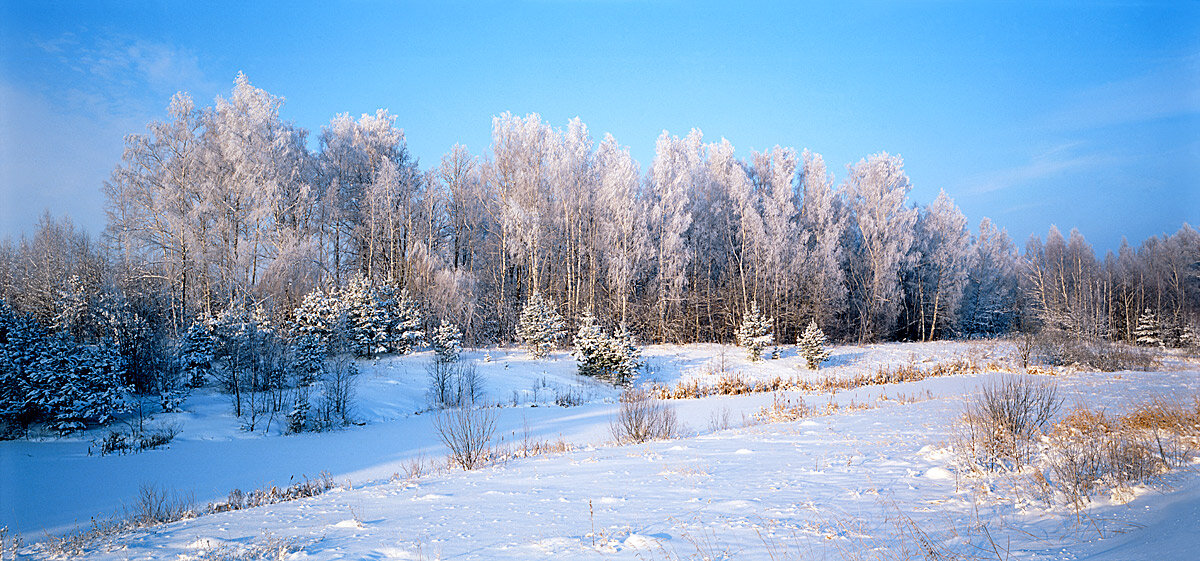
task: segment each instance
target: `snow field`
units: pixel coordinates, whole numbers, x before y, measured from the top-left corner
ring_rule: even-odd
[[[1200,491],[1194,471],[1169,475],[1170,496],[1147,491],[1130,505],[1100,504],[1090,514],[1112,539],[1083,544],[1067,513],[1039,510],[1002,497],[1003,481],[965,481],[955,475],[945,446],[964,399],[987,375],[949,377],[821,395],[787,395],[818,409],[825,404],[871,404],[874,408],[790,422],[743,426],[741,421],[772,402],[770,393],[671,401],[693,437],[629,446],[609,446],[608,423],[616,409],[614,389],[574,376],[574,362],[555,352],[548,361],[531,361],[519,350],[492,350],[490,362],[483,362],[484,351],[465,352],[488,383],[488,398],[509,405],[498,410],[501,446],[526,438],[567,441],[580,449],[509,462],[472,472],[438,471],[410,482],[392,478],[415,459],[440,460],[445,454],[424,413],[422,356],[407,356],[364,364],[356,412],[366,425],[328,433],[283,436],[240,433],[222,395],[197,393],[185,406],[190,412],[160,416],[163,421],[180,423],[183,432],[169,448],[128,456],[86,457],[86,438],[4,444],[5,481],[34,481],[37,486],[5,485],[3,505],[21,505],[16,528],[70,526],[64,512],[79,520],[114,507],[148,481],[195,494],[198,502],[222,498],[229,489],[286,483],[286,477],[327,470],[353,487],[312,498],[198,518],[136,532],[92,553],[98,559],[198,558],[215,547],[236,548],[282,540],[299,548],[290,559],[519,559],[560,558],[671,559],[707,552],[737,558],[768,558],[772,551],[804,558],[839,558],[847,548],[904,548],[905,519],[952,548],[970,548],[982,536],[963,532],[982,520],[1026,559],[1057,555],[1065,546],[1073,559],[1093,554],[1119,560],[1104,551],[1138,552],[1141,543],[1200,508]],[[978,343],[874,345],[836,348],[829,368],[816,373],[794,367],[803,360],[787,351],[780,360],[749,364],[740,349],[712,345],[656,346],[645,349],[653,381],[664,383],[717,376],[717,364],[748,377],[847,375],[882,365],[988,355]],[[1079,400],[1099,407],[1200,389],[1195,372],[1079,374],[1056,378],[1068,406]],[[553,407],[553,392],[580,391],[589,402],[576,408]],[[714,418],[724,416],[730,429],[713,430]],[[979,493],[977,486],[997,489],[993,495]],[[900,395],[921,401],[897,404]]]

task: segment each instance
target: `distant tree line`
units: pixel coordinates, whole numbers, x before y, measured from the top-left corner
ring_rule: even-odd
[[[812,321],[835,341],[926,340],[1048,328],[1135,343],[1139,317],[1152,314],[1166,344],[1185,345],[1200,320],[1200,235],[1191,225],[1099,258],[1078,231],[1031,238],[1020,254],[1006,232],[985,218],[973,235],[962,212],[944,192],[924,207],[907,200],[911,185],[899,156],[882,153],[863,158],[836,182],[819,154],[779,147],[738,160],[729,141],[706,142],[698,129],[680,138],[663,132],[645,172],[610,134],[597,141],[577,118],[558,130],[535,115],[494,117],[490,149],[476,156],[456,144],[436,163],[423,169],[407,149],[404,133],[385,109],[359,118],[339,114],[320,131],[316,151],[308,149],[308,131],[281,119],[282,99],[255,87],[240,74],[229,96],[201,109],[183,92],[171,99],[168,118],[127,137],[123,157],[104,187],[109,225],[98,240],[47,214],[31,235],[0,244],[0,295],[13,312],[78,345],[111,344],[122,357],[122,383],[142,392],[163,390],[163,373],[179,370],[176,345],[194,324],[230,313],[257,314],[291,345],[300,332],[296,321],[332,295],[373,294],[378,301],[406,299],[426,334],[444,321],[461,330],[463,343],[512,342],[523,307],[537,294],[561,315],[573,334],[590,311],[597,326],[625,326],[643,342],[733,341],[746,314],[757,307],[779,343],[792,343]],[[378,347],[359,340],[350,343],[359,355]]]

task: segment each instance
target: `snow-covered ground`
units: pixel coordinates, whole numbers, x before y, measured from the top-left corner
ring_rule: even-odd
[[[124,456],[88,456],[91,433],[70,438],[0,443],[0,523],[31,541],[118,511],[145,483],[190,494],[200,503],[222,499],[231,489],[251,490],[327,471],[353,485],[317,497],[193,519],[138,531],[92,551],[96,559],[191,558],[216,548],[283,539],[297,547],[296,559],[506,559],[573,558],[670,559],[706,554],[711,558],[844,558],[841,552],[904,548],[918,529],[958,552],[994,542],[1017,558],[1130,559],[1153,557],[1187,559],[1200,542],[1194,531],[1200,516],[1200,473],[1193,467],[1170,474],[1125,505],[1100,501],[1084,512],[1084,523],[1071,511],[1010,501],[954,474],[947,449],[953,420],[962,414],[963,400],[990,375],[957,376],[803,397],[810,405],[868,403],[874,407],[792,422],[742,425],[775,397],[767,393],[672,401],[690,437],[630,446],[612,446],[609,429],[619,391],[575,375],[575,362],[564,352],[538,361],[515,349],[465,352],[485,380],[488,401],[499,403],[497,435],[505,440],[565,440],[577,450],[512,461],[471,472],[441,470],[414,480],[396,479],[415,458],[443,462],[445,451],[432,428],[425,398],[427,353],[363,363],[354,415],[364,424],[326,433],[287,435],[241,432],[224,395],[200,391],[190,398],[183,413],[156,415],[155,423],[175,423],[182,432],[168,448]],[[711,382],[724,370],[752,379],[780,376],[840,376],[873,371],[879,366],[969,358],[987,362],[1009,352],[1002,342],[949,343],[837,346],[830,362],[818,374],[803,369],[793,349],[781,348],[781,359],[751,364],[740,349],[715,345],[654,346],[644,349],[649,368],[643,383]],[[1194,366],[1165,372],[1081,373],[1055,377],[1065,401],[1113,408],[1159,395],[1194,395],[1200,392],[1200,375]],[[555,397],[570,392],[585,403],[565,408],[554,405]]]

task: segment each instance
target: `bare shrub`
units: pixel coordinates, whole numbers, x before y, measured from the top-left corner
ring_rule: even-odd
[[[496,414],[494,409],[463,406],[444,410],[436,414],[433,421],[434,427],[440,438],[449,450],[449,463],[468,470],[484,466],[492,456],[491,442],[496,426]]]
[[[1012,467],[1019,469],[1030,458],[1032,441],[1052,419],[1062,405],[1055,384],[1039,381],[1031,377],[1004,377],[984,387],[968,406],[961,421],[958,447],[971,463],[991,471],[1012,461]]]
[[[132,505],[126,506],[126,518],[139,527],[171,522],[194,516],[194,501],[190,495],[184,495],[158,487],[152,484],[143,484],[139,489],[136,501]]]
[[[726,430],[733,427],[732,413],[728,407],[723,407],[718,410],[711,411],[708,423],[708,427],[711,432]]]
[[[1159,367],[1158,357],[1153,351],[1123,343],[1082,336],[1057,330],[1045,330],[1037,335],[1037,348],[1034,353],[1038,361],[1053,366],[1073,366],[1084,369],[1108,372],[1127,370],[1150,371]]]
[[[638,443],[650,440],[673,438],[680,433],[680,427],[674,408],[653,397],[649,391],[637,388],[631,388],[624,391],[620,399],[621,406],[616,416],[610,424],[611,432],[615,440],[620,443]]]
[[[1172,402],[1159,398],[1140,405],[1126,415],[1113,417],[1086,407],[1078,407],[1053,426],[1048,435],[1049,447],[1043,473],[1038,473],[1051,494],[1057,492],[1071,505],[1078,510],[1089,500],[1090,496],[1101,489],[1120,490],[1152,478],[1188,463],[1200,448],[1200,429],[1198,412],[1190,405]]]
[[[144,428],[140,431],[115,429],[109,431],[102,439],[93,441],[92,445],[99,450],[100,455],[135,453],[158,448],[170,443],[180,432],[179,424],[165,424],[154,428]]]
[[[343,354],[330,358],[321,381],[321,397],[318,413],[320,423],[327,427],[338,425],[348,425],[351,421],[351,409],[358,372],[351,355]]]
[[[764,408],[754,414],[755,419],[762,422],[788,422],[802,419],[811,416],[812,412],[802,398],[794,402],[781,393],[776,393],[773,397],[772,405]]]

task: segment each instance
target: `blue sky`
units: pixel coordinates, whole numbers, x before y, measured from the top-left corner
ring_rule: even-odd
[[[163,117],[170,95],[184,89],[203,106],[228,93],[239,70],[254,84],[286,99],[283,116],[317,135],[336,113],[362,114],[383,106],[397,116],[412,152],[429,167],[457,141],[480,155],[489,144],[492,115],[537,112],[557,126],[578,115],[598,140],[608,131],[647,169],[660,131],[681,135],[698,126],[709,140],[730,139],[742,157],[777,144],[820,152],[840,180],[847,165],[879,150],[904,156],[915,202],[928,203],[944,188],[975,224],[985,215],[1008,229],[1018,246],[1055,223],[1065,232],[1077,226],[1099,251],[1115,249],[1123,235],[1133,242],[1200,221],[1200,2],[989,3],[932,1],[897,3],[545,1],[512,3],[254,2],[0,2],[0,235],[20,235],[46,207],[98,234],[104,223],[101,184],[120,159],[123,134],[143,131],[147,121]]]

